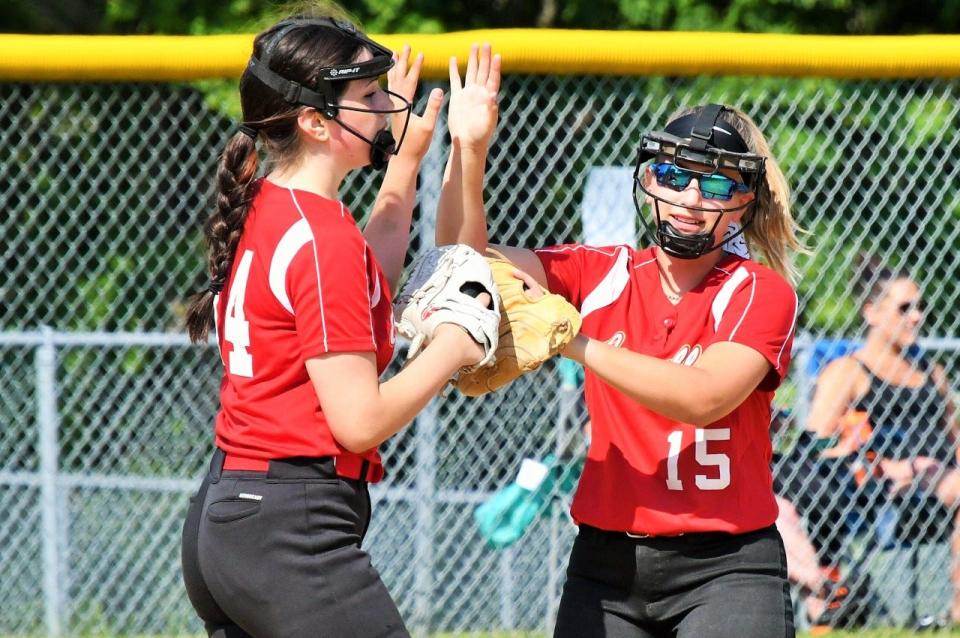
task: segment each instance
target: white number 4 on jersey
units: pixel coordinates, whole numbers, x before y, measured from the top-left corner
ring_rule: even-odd
[[[249,322],[245,320],[244,307],[245,294],[254,253],[250,250],[246,250],[242,257],[230,288],[224,325],[224,341],[230,343],[232,347],[227,364],[228,373],[245,377],[253,377],[253,364],[252,357],[247,349],[250,345],[250,333]]]

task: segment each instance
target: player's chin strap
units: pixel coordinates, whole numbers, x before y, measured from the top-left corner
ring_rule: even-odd
[[[642,201],[648,197],[653,201],[656,224],[653,240],[667,253],[680,259],[696,259],[741,236],[755,216],[755,208],[764,184],[765,157],[751,153],[739,132],[720,117],[727,107],[717,104],[709,104],[670,122],[664,131],[649,133],[643,136],[634,175],[634,204],[642,218]],[[754,197],[747,203],[736,207],[720,209],[685,205],[665,199],[647,190],[645,183],[645,166],[648,161],[659,157],[687,170],[705,175],[714,173],[723,168],[735,169],[750,187]],[[698,233],[682,233],[662,218],[659,206],[661,202],[683,209],[715,214],[721,213],[710,229]],[[716,242],[714,234],[725,214],[745,209],[742,225],[731,235],[729,230],[722,240]]]
[[[286,102],[316,108],[325,118],[335,121],[347,131],[370,145],[370,163],[375,169],[385,167],[391,155],[396,155],[405,137],[413,105],[403,96],[385,89],[386,93],[396,102],[403,105],[392,109],[370,109],[343,105],[338,103],[332,83],[358,79],[379,77],[392,68],[395,62],[391,51],[363,35],[350,23],[330,18],[298,18],[282,22],[281,27],[265,47],[259,59],[252,54],[247,69],[251,74],[281,96]],[[310,25],[322,26],[335,29],[361,43],[373,56],[370,60],[320,68],[316,90],[281,76],[269,68],[271,58],[277,45],[289,31],[295,28]],[[406,113],[400,138],[397,142],[389,129],[381,129],[371,140],[345,123],[338,116],[340,109],[366,113],[385,114]]]
[[[684,205],[664,199],[648,191],[640,181],[635,184],[644,194],[652,199],[656,222],[654,241],[666,252],[672,256],[682,259],[695,259],[722,247],[734,240],[739,239],[743,242],[742,235],[753,221],[757,195],[746,204],[734,208],[716,209]],[[679,231],[663,219],[659,207],[661,201],[667,204],[688,210],[709,213],[720,213],[711,227],[703,232],[686,234]],[[723,219],[723,214],[731,213],[743,209],[747,209],[742,218],[742,225],[735,222],[729,223],[724,236],[719,242],[715,242],[715,232]],[[638,213],[643,215],[636,192],[634,198]],[[731,226],[737,227],[731,234]]]

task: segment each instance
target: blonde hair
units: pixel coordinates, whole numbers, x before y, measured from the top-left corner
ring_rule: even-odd
[[[757,203],[753,207],[753,219],[743,234],[751,253],[759,253],[761,260],[792,283],[796,282],[799,274],[793,262],[792,253],[809,253],[798,239],[798,234],[805,232],[801,229],[792,216],[790,205],[790,190],[786,179],[771,151],[767,141],[757,125],[747,114],[733,107],[726,106],[720,117],[736,129],[747,145],[750,152],[766,158],[764,182],[759,190]],[[700,111],[704,107],[695,107],[682,110],[671,117],[670,121],[687,114]]]

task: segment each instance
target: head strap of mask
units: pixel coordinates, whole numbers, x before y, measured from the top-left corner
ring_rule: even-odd
[[[323,18],[293,18],[280,23],[276,32],[264,47],[260,59],[252,54],[247,68],[250,73],[291,104],[313,107],[325,117],[337,122],[350,133],[371,145],[370,159],[373,168],[383,168],[391,155],[396,155],[404,139],[413,105],[407,99],[391,91],[385,91],[395,102],[399,101],[403,106],[386,110],[360,108],[339,104],[332,83],[358,79],[380,77],[395,65],[392,52],[364,35],[348,22],[327,17]],[[270,62],[277,46],[287,33],[295,28],[312,25],[332,28],[356,40],[373,55],[370,60],[320,68],[317,86],[312,88],[283,77],[270,69]],[[400,140],[396,142],[389,129],[381,129],[371,141],[338,118],[340,109],[368,113],[406,113]]]
[[[735,128],[721,118],[721,114],[730,109],[720,104],[709,104],[670,122],[664,131],[648,133],[642,136],[634,177],[634,200],[638,213],[642,215],[642,203],[647,196],[653,200],[657,227],[653,239],[667,254],[684,259],[695,259],[722,246],[725,242],[742,234],[753,220],[753,213],[764,183],[765,157],[749,152],[749,148]],[[721,209],[687,206],[664,199],[649,191],[644,184],[646,163],[654,159],[670,162],[683,169],[703,175],[713,174],[724,168],[736,170],[754,195],[748,203],[732,208]],[[687,234],[678,231],[660,216],[659,202],[689,210],[713,213],[729,213],[747,208],[739,232],[715,243],[714,233],[724,216],[720,214],[711,228],[703,232]]]

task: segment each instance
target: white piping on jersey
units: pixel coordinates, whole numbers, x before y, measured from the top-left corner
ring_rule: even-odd
[[[615,263],[605,276],[585,298],[581,306],[581,317],[584,318],[594,311],[610,305],[618,299],[630,281],[630,271],[627,265],[629,256],[626,247],[618,247]]]
[[[213,314],[214,338],[218,351],[218,355],[221,359],[222,363],[226,366],[226,362],[223,359],[222,351],[220,345],[218,330],[219,323],[218,314],[218,307],[220,292],[214,295],[212,308]]]
[[[727,270],[718,266],[714,266],[713,268],[722,272],[728,275],[731,275],[730,271]]]
[[[795,329],[798,316],[798,305],[799,307],[798,298],[796,293],[794,290],[795,309],[791,326],[777,355],[776,367],[779,371],[781,357],[785,348],[791,337]]]
[[[376,307],[379,303],[381,298],[381,286],[380,282],[379,277],[374,277],[374,284],[375,286],[373,295],[370,301],[370,308]]]
[[[368,297],[368,313],[370,332],[372,342],[374,350],[377,350],[377,344],[373,324],[372,311],[374,304],[371,298],[369,290],[369,272],[366,253],[366,245],[364,245],[364,249],[363,253],[364,263],[365,290]],[[379,281],[377,278],[377,296],[379,299]]]
[[[607,251],[599,248],[583,245],[576,245],[574,246],[567,246],[548,248],[543,248],[535,249],[534,252],[537,253],[541,252],[554,253],[565,252],[577,250],[586,250],[600,253],[606,256],[613,256],[623,247],[615,247],[611,253]]]
[[[637,264],[632,268],[636,269],[654,262],[657,261],[655,257],[645,261]]]
[[[714,330],[716,331],[737,287],[750,275],[744,267],[740,266],[722,286],[712,304],[711,310],[714,321]]]
[[[750,296],[747,304],[740,318],[728,337],[728,339],[732,340],[744,320],[746,315],[751,307],[754,299],[756,288],[756,273],[750,273],[751,279],[752,277]]]
[[[321,324],[323,332],[323,343],[324,351],[328,350],[327,330],[326,326],[322,290],[319,269],[319,261],[317,253],[316,241],[300,205],[292,188],[288,188],[293,202],[299,213],[302,221],[308,224],[308,228],[311,236],[311,244],[314,256],[317,285],[318,290],[319,306],[321,318]]]
[[[286,289],[286,275],[291,262],[302,246],[313,239],[310,227],[306,219],[302,218],[289,227],[276,246],[270,263],[268,279],[270,289],[279,303],[290,313],[295,314]]]

